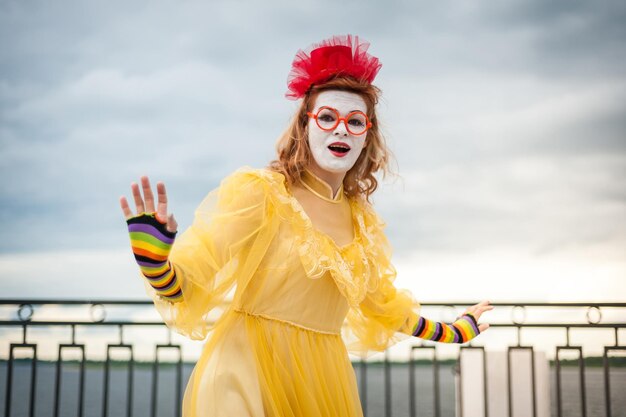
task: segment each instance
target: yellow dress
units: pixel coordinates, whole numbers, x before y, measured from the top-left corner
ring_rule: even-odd
[[[243,417],[362,416],[355,375],[347,352],[365,356],[386,348],[409,336],[418,319],[417,305],[410,292],[394,288],[395,270],[390,262],[391,248],[383,232],[384,224],[364,198],[348,198],[354,239],[341,247],[327,234],[316,228],[280,173],[245,166],[235,171],[204,199],[196,211],[193,224],[175,240],[170,259],[182,286],[183,300],[174,304],[161,297],[147,284],[146,289],[168,327],[192,339],[202,340],[209,336],[185,390],[182,414],[187,417],[239,416]]]

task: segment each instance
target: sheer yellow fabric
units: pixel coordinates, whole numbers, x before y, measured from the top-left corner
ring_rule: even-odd
[[[184,300],[173,305],[146,286],[167,326],[193,339],[203,339],[212,331],[185,391],[183,412],[185,416],[211,416],[226,415],[249,416],[362,416],[355,377],[348,356],[348,351],[363,355],[382,350],[409,336],[418,316],[412,295],[393,286],[395,271],[390,262],[391,248],[383,232],[384,224],[364,199],[350,199],[355,236],[351,243],[340,247],[327,235],[317,230],[287,186],[283,175],[269,170],[243,167],[228,177],[203,200],[195,214],[192,226],[178,237],[173,247],[170,259],[181,282]],[[228,305],[213,325],[206,324],[207,317],[215,307],[224,303]]]
[[[183,335],[195,340],[203,340],[210,329],[207,323],[207,314],[215,307],[226,302],[227,295],[237,282],[243,287],[253,275],[275,233],[275,225],[274,216],[267,206],[268,184],[259,177],[250,172],[242,171],[225,179],[219,187],[208,194],[197,208],[192,225],[181,235],[177,237],[169,258],[181,283],[183,302],[171,303],[149,288],[145,288],[153,299],[157,309],[168,326]]]
[[[370,206],[364,213],[364,227],[368,230],[364,234],[369,240],[369,248],[367,252],[374,269],[373,275],[378,278],[376,288],[368,291],[358,308],[352,308],[348,313],[343,333],[343,338],[350,352],[363,357],[368,357],[375,351],[382,351],[402,340],[411,337],[412,330],[418,321],[420,307],[411,292],[396,288],[393,284],[396,277],[396,271],[391,262],[392,248],[383,232],[385,223],[378,217]]]

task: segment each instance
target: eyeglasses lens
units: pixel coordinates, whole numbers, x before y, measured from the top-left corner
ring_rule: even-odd
[[[317,115],[317,123],[320,128],[326,130],[331,130],[337,128],[339,116],[336,111],[326,108],[321,108]],[[352,113],[347,120],[347,130],[354,135],[359,135],[363,133],[367,130],[367,121],[366,116],[362,113]]]
[[[361,113],[354,113],[349,117],[347,125],[348,125],[347,129],[351,134],[358,135],[364,133],[367,129],[367,123],[365,115]]]
[[[318,126],[322,129],[329,130],[333,129],[337,126],[338,122],[338,116],[336,112],[330,109],[323,108],[318,112],[317,119]]]

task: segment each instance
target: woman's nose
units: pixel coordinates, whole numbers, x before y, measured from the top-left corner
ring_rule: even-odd
[[[335,129],[334,134],[334,135],[339,136],[348,136],[348,133],[344,122],[342,120]]]

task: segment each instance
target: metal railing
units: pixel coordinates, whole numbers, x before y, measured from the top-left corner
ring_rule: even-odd
[[[59,416],[61,399],[63,352],[76,349],[80,354],[78,377],[77,407],[74,415],[85,416],[85,366],[87,360],[85,343],[76,343],[76,328],[118,328],[118,343],[106,343],[106,355],[99,360],[103,363],[101,408],[92,414],[107,417],[110,412],[112,351],[125,351],[129,352],[125,416],[133,415],[135,353],[137,348],[131,343],[125,342],[125,331],[142,326],[155,326],[162,329],[164,325],[159,319],[144,321],[125,319],[107,320],[107,306],[121,306],[125,308],[152,308],[152,301],[24,299],[0,299],[0,312],[14,317],[0,321],[0,334],[7,334],[7,329],[21,327],[21,341],[12,341],[3,335],[0,346],[3,352],[8,344],[8,354],[0,359],[6,361],[6,385],[4,403],[4,416],[12,416],[16,357],[17,350],[31,351],[32,355],[29,388],[20,387],[27,392],[19,392],[21,398],[28,398],[28,416],[34,416],[37,403],[36,389],[38,378],[37,370],[40,363],[38,352],[39,343],[29,340],[29,330],[36,328],[50,329],[61,326],[71,330],[71,343],[58,343],[56,347],[53,407],[49,415]],[[614,344],[603,346],[602,365],[603,370],[605,415],[609,417],[615,416],[611,404],[612,392],[610,381],[610,353],[626,351],[626,346],[620,345],[618,330],[626,328],[624,320],[608,323],[602,322],[602,312],[611,309],[626,309],[626,303],[491,303],[495,307],[509,307],[512,314],[532,308],[553,309],[586,309],[586,323],[568,323],[545,322],[526,323],[513,317],[510,322],[490,323],[490,329],[516,329],[517,340],[509,343],[507,348],[508,388],[508,413],[512,415],[511,355],[516,351],[529,351],[531,355],[533,416],[537,415],[535,406],[534,345],[521,345],[523,329],[542,328],[565,329],[566,344],[553,346],[556,383],[556,409],[553,413],[560,417],[563,413],[562,382],[562,352],[567,351],[577,352],[578,376],[581,392],[581,404],[580,415],[587,416],[585,369],[583,355],[585,346],[570,344],[570,332],[575,329],[612,329],[614,334]],[[416,389],[415,371],[416,367],[415,352],[431,352],[433,401],[432,406],[432,415],[442,417],[442,402],[440,373],[442,362],[438,355],[438,344],[415,339],[415,344],[411,346],[407,363],[408,373],[408,412],[410,416],[424,415],[418,413],[415,393]],[[172,351],[177,354],[174,363],[176,375],[174,404],[169,407],[173,414],[180,417],[183,385],[183,346],[179,343],[173,343],[171,330],[167,329],[168,343],[154,343],[153,359],[151,363],[149,415],[155,417],[163,412],[158,410],[159,372],[159,352]],[[362,361],[355,363],[359,388],[364,414],[368,416],[368,385],[372,366],[382,366],[382,392],[377,391],[377,395],[383,398],[385,416],[399,415],[393,409],[392,369],[395,365],[387,351],[381,364]],[[85,319],[33,319],[36,307],[41,309],[47,306],[61,307],[76,306],[89,307],[89,317]],[[478,345],[473,341],[460,347],[453,370],[458,378],[462,382],[460,361],[464,350],[478,350],[483,356],[484,416],[489,416],[485,346]],[[421,307],[438,307],[451,308],[469,305],[462,302],[444,303],[421,303]]]

